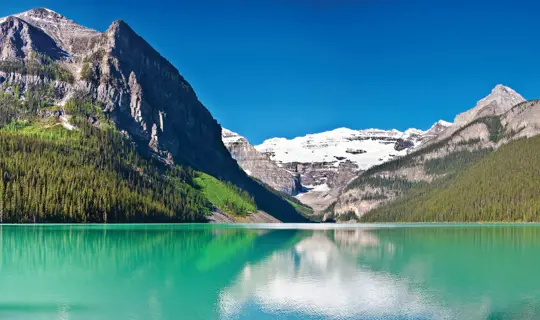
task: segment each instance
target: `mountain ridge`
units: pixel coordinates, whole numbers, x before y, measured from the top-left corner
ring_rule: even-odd
[[[539,134],[540,130],[533,130],[536,123],[540,123],[538,105],[533,102],[527,102],[513,90],[498,84],[486,98],[480,100],[475,107],[456,116],[458,121],[445,129],[407,156],[372,168],[361,174],[346,187],[334,207],[334,214],[360,218],[369,211],[384,212],[386,206],[392,207],[392,203],[419,188],[432,186],[437,187],[438,181],[443,181],[481,160],[500,147],[524,136],[529,137]],[[519,114],[528,114],[526,123],[522,120],[515,122],[516,117],[513,113]],[[369,219],[374,219],[372,214]]]

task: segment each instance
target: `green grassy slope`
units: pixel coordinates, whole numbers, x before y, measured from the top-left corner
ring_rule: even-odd
[[[413,188],[403,197],[395,201],[366,214],[362,219],[366,222],[385,221],[534,221],[540,221],[540,156],[540,136],[527,139],[519,140],[504,146],[456,174],[428,185]]]
[[[195,181],[202,191],[205,196],[215,205],[224,212],[231,214],[243,216],[250,212],[256,212],[257,208],[252,197],[244,191],[238,188],[230,183],[224,182],[204,173],[198,173]]]

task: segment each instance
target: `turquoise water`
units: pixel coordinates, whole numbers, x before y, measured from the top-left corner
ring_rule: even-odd
[[[540,225],[468,225],[332,226],[328,225],[296,226],[145,225],[125,226],[5,226],[0,226],[0,319],[318,319],[540,319]]]

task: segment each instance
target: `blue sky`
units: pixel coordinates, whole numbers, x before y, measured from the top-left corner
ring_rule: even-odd
[[[540,5],[536,1],[430,0],[259,0],[102,1],[39,1],[19,0],[0,5],[0,17],[38,7],[50,8],[84,25],[104,31],[113,20],[123,19],[178,68],[181,74],[192,84],[201,100],[224,127],[240,133],[256,144],[273,136],[292,137],[339,127],[397,129],[403,130],[410,127],[426,128],[439,119],[452,120],[455,114],[470,108],[499,82],[510,86],[528,99],[540,97],[540,63],[539,20]]]

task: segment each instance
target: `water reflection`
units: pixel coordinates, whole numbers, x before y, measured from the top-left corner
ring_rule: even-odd
[[[158,226],[0,226],[0,319],[319,319],[540,319],[540,278],[535,276],[540,262],[540,226],[493,226],[483,227],[461,226],[328,229],[324,230],[294,229],[274,229],[204,225]]]
[[[278,236],[268,231],[226,228],[220,229],[204,226],[83,226],[40,227],[0,226],[0,319],[179,319],[179,315],[192,319],[217,319],[219,315],[215,305],[219,292],[239,271],[248,260],[255,263],[291,241],[296,231],[281,231]]]
[[[383,272],[374,272],[358,266],[355,259],[365,254],[372,255],[376,247],[381,249],[379,237],[365,230],[337,230],[333,232],[315,231],[308,237],[298,242],[292,248],[275,252],[271,256],[255,265],[246,265],[241,273],[231,286],[224,289],[220,294],[220,309],[224,318],[233,318],[258,309],[263,312],[282,316],[300,314],[305,317],[346,319],[363,317],[367,319],[388,317],[411,318],[448,318],[450,313],[430,297],[408,285],[407,281]],[[390,243],[381,248],[391,255],[395,247]]]

